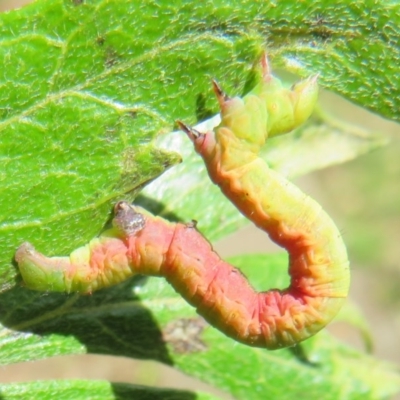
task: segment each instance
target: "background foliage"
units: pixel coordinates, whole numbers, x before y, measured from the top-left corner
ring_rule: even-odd
[[[117,287],[104,290],[89,297],[31,292],[22,287],[12,258],[16,247],[26,239],[46,254],[66,254],[99,233],[109,218],[112,204],[119,198],[134,200],[141,188],[183,157],[184,161],[146,187],[139,200],[150,209],[172,220],[198,220],[201,231],[212,240],[234,231],[246,222],[210,183],[201,164],[181,134],[169,134],[177,118],[193,123],[217,113],[217,106],[210,90],[210,77],[218,77],[228,93],[243,93],[252,73],[252,66],[266,45],[272,65],[303,76],[319,73],[321,85],[388,118],[399,121],[398,45],[400,5],[396,2],[372,1],[255,2],[242,0],[193,2],[183,1],[114,1],[40,0],[24,9],[0,16],[0,56],[3,66],[0,72],[0,214],[1,255],[0,342],[2,364],[66,354],[89,352],[158,360],[204,380],[241,399],[260,399],[260,392],[272,399],[294,399],[307,391],[308,398],[381,399],[399,391],[400,379],[396,368],[348,348],[323,332],[295,349],[270,352],[238,345],[204,324],[189,307],[161,280],[136,278]],[[350,159],[383,143],[382,139],[343,123],[320,110],[301,130],[270,142],[264,156],[271,166],[292,177]],[[212,398],[201,393],[172,391],[155,394],[155,389],[123,386],[100,382],[74,381],[3,385],[0,395],[9,399],[28,392],[41,396],[63,393],[65,399],[106,394],[111,398]],[[286,258],[256,255],[233,260],[250,274],[254,285],[260,289],[284,285]]]

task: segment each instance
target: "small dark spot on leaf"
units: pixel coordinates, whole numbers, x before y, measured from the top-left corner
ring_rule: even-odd
[[[136,111],[129,111],[128,115],[132,117],[134,119],[136,119],[138,115],[138,112]]]
[[[164,170],[170,167],[171,166],[178,164],[182,162],[182,159],[177,153],[176,156],[174,159],[170,159],[162,160],[162,164],[164,168]]]
[[[214,115],[213,111],[209,108],[207,108],[206,101],[206,96],[202,93],[201,93],[197,95],[196,100],[196,117],[198,121],[201,121],[210,118]]]
[[[331,38],[332,36],[332,32],[328,29],[324,27],[322,27],[316,31],[313,32],[313,36],[318,39],[324,40],[325,41]]]
[[[163,340],[171,345],[176,353],[183,354],[199,352],[208,350],[206,344],[201,340],[200,336],[207,324],[205,320],[201,318],[183,318],[172,321],[168,324],[163,331]]]
[[[72,0],[73,4],[76,5],[80,5],[84,3],[84,0]]]
[[[315,15],[315,18],[310,21],[310,25],[314,28],[312,33],[315,38],[325,40],[323,41],[330,39],[333,33],[332,29],[329,26],[328,22],[325,17],[325,16],[319,13]]]
[[[115,140],[117,136],[118,131],[117,126],[115,126],[109,125],[111,126],[106,126],[104,127],[104,131],[103,138],[109,142],[111,142]]]
[[[113,49],[109,47],[109,48],[106,49],[105,56],[105,66],[109,68],[117,64],[118,60],[118,56],[117,52]]]
[[[323,15],[319,13],[317,14],[316,14],[315,18],[312,22],[313,25],[321,25],[325,23],[326,21]]]
[[[106,39],[104,37],[100,36],[99,35],[96,39],[96,43],[100,46],[104,45]]]
[[[163,165],[164,169],[166,169],[170,167],[172,165],[176,165],[174,164],[169,163],[171,162],[165,161],[164,161],[162,165]]]

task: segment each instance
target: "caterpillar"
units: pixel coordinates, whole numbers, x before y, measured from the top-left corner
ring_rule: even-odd
[[[66,257],[45,257],[27,242],[20,246],[15,255],[25,285],[31,289],[88,293],[118,283],[135,274],[141,274],[164,277],[209,323],[233,339],[251,346],[275,349],[293,345],[317,333],[336,315],[347,295],[349,284],[349,271],[345,245],[334,223],[315,201],[305,195],[295,186],[269,168],[257,153],[268,137],[289,131],[307,119],[317,98],[316,77],[298,83],[290,90],[283,88],[279,80],[271,75],[267,60],[263,57],[261,80],[253,90],[243,98],[226,96],[215,81],[214,88],[221,107],[221,124],[213,131],[202,134],[180,122],[180,126],[193,142],[196,150],[203,158],[212,180],[243,214],[268,234],[270,238],[289,252],[290,287],[283,290],[273,289],[266,292],[256,292],[241,272],[220,258],[213,250],[211,245],[197,230],[195,224],[170,223],[124,201],[115,204],[113,227]]]
[[[211,179],[242,214],[267,233],[271,240],[287,250],[289,255],[289,274],[292,282],[286,290],[272,290],[259,298],[259,317],[267,348],[293,344],[311,336],[328,324],[341,308],[348,294],[350,282],[349,264],[346,248],[337,226],[318,203],[303,193],[296,186],[274,171],[258,155],[267,138],[287,133],[308,119],[316,102],[318,93],[317,76],[311,77],[294,85],[290,90],[283,87],[279,79],[272,76],[266,55],[261,58],[261,80],[243,99],[238,97],[229,98],[214,80],[213,87],[221,108],[221,122],[213,131],[201,133],[179,121],[179,125],[193,143],[196,151],[203,159]]]

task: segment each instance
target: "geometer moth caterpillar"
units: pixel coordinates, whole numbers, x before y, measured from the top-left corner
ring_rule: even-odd
[[[281,82],[271,74],[266,55],[261,60],[261,81],[242,99],[238,97],[229,98],[214,81],[213,86],[221,108],[221,123],[211,132],[201,133],[179,122],[181,129],[186,132],[204,161],[211,179],[241,212],[258,227],[266,232],[274,242],[287,250],[289,254],[289,271],[291,282],[289,288],[283,291],[274,291],[259,303],[259,313],[269,316],[259,320],[266,337],[273,337],[271,343],[267,340],[267,347],[283,344],[292,344],[317,332],[337,314],[348,294],[350,280],[349,265],[346,248],[335,224],[316,202],[283,177],[271,169],[258,155],[267,138],[286,133],[301,124],[310,116],[317,98],[317,77],[312,77],[296,84],[290,90],[282,87]]]
[[[46,290],[88,293],[118,283],[135,274],[140,274],[163,277],[212,325],[227,335],[247,345],[275,349],[293,345],[319,331],[336,315],[348,293],[349,273],[346,250],[336,226],[318,204],[281,176],[268,168],[267,164],[258,157],[258,152],[268,136],[280,134],[289,131],[308,118],[316,99],[317,91],[315,77],[299,83],[290,91],[283,88],[279,81],[270,74],[265,57],[262,62],[263,73],[261,82],[245,97],[229,99],[214,82],[214,88],[221,106],[221,123],[214,132],[200,133],[180,123],[205,161],[210,177],[241,212],[267,233],[276,243],[288,250],[291,285],[286,289],[256,293],[241,272],[224,261],[213,251],[211,245],[195,228],[194,224],[171,223],[125,202],[116,203],[113,227],[66,257],[46,257],[39,253],[28,243],[21,244],[15,256],[26,286],[34,290]]]

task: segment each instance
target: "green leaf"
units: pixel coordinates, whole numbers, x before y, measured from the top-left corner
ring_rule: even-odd
[[[230,94],[241,93],[265,44],[273,63],[305,76],[318,71],[322,85],[348,97],[352,101],[394,120],[400,120],[398,73],[399,3],[380,0],[339,2],[333,0],[269,2],[212,0],[201,2],[174,1],[86,0],[39,0],[22,10],[0,15],[0,88],[0,235],[1,239],[0,356],[2,364],[48,357],[58,354],[101,353],[156,360],[179,368],[232,393],[239,398],[293,399],[307,393],[308,398],[383,398],[399,390],[399,375],[393,368],[347,348],[321,333],[304,345],[305,356],[286,350],[272,352],[240,346],[208,326],[204,331],[193,310],[162,280],[137,278],[88,297],[32,292],[14,284],[16,275],[12,260],[16,248],[22,241],[29,240],[43,253],[61,255],[86,242],[100,231],[108,219],[112,203],[119,198],[133,199],[144,185],[180,160],[179,155],[159,150],[153,143],[157,135],[171,131],[177,118],[190,122],[217,113],[217,106],[210,89],[210,78],[217,77]],[[224,205],[219,194],[196,184],[198,165],[186,165],[188,175],[175,180],[164,197],[154,197],[165,214],[185,219],[198,218],[202,229],[214,239],[236,228],[237,211]],[[375,146],[376,140],[342,136],[347,131],[324,119],[308,126],[270,147],[272,165],[290,172],[288,155],[304,168],[301,173],[327,165],[326,154],[321,150],[321,159],[305,163],[301,161],[309,152],[296,146],[299,141],[315,146],[319,136],[330,145],[346,149],[346,155],[327,162],[341,162]],[[64,386],[67,399],[83,388],[112,393],[106,383],[94,383],[90,387],[78,383]],[[4,389],[4,395],[25,394],[36,389],[27,384],[25,389]],[[182,322],[190,328],[190,338],[177,338]],[[37,383],[37,393],[50,392],[55,386]],[[271,154],[280,145],[279,153]]]
[[[348,2],[339,2],[335,0],[319,0],[310,2],[281,2],[271,5],[268,15],[269,26],[267,35],[269,40],[277,44],[278,49],[272,52],[279,60],[285,68],[293,72],[307,74],[311,72],[321,74],[321,82],[324,87],[348,98],[355,103],[396,121],[400,121],[399,105],[400,89],[396,66],[400,60],[400,51],[397,39],[400,33],[400,5],[399,1],[371,0],[359,0]],[[287,33],[283,39],[283,32]]]

